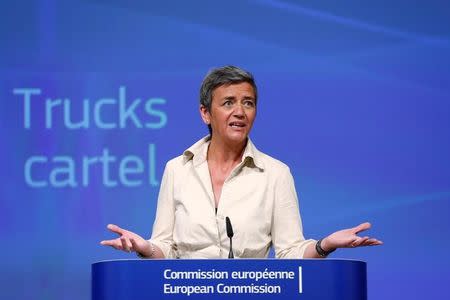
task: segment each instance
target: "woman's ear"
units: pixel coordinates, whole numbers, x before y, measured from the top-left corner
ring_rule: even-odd
[[[200,112],[202,119],[206,125],[209,125],[210,123],[210,114],[206,106],[202,105],[200,105]]]

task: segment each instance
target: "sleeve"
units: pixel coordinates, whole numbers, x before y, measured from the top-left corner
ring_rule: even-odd
[[[288,167],[286,167],[277,178],[274,189],[275,189],[275,194],[272,227],[271,232],[276,258],[303,258],[305,251],[309,244],[317,242],[311,239],[306,241],[303,235],[303,231],[297,195],[293,178]]]
[[[174,249],[173,234],[175,210],[173,195],[174,186],[173,169],[170,164],[170,161],[166,165],[163,175],[160,188],[157,205],[155,221],[154,221],[151,239],[148,241],[160,248],[166,258],[174,258],[175,256]]]

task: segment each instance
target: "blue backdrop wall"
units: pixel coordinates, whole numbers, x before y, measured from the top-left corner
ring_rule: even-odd
[[[111,237],[104,226],[113,222],[148,237],[152,227],[160,178],[166,161],[178,155],[207,132],[198,115],[198,91],[202,78],[210,68],[227,64],[238,65],[254,73],[259,89],[258,116],[251,136],[258,148],[288,164],[295,178],[306,237],[318,238],[334,230],[351,226],[367,220],[374,224],[370,234],[386,242],[380,247],[338,251],[333,257],[362,259],[368,262],[369,294],[370,299],[428,299],[449,294],[450,262],[447,256],[450,232],[450,3],[445,1],[378,1],[369,3],[358,1],[313,1],[263,0],[227,2],[201,1],[166,2],[101,0],[69,1],[18,1],[0,3],[0,118],[1,148],[0,233],[2,238],[0,280],[0,299],[88,299],[90,290],[90,264],[98,260],[131,257],[99,245],[100,240]]]

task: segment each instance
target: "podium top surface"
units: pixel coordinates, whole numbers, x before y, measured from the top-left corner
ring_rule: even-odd
[[[281,261],[300,262],[304,261],[339,262],[354,262],[359,263],[366,264],[366,262],[361,260],[353,259],[326,258],[326,259],[317,258],[305,259],[288,259],[266,258],[260,258],[238,259],[240,258],[232,259],[152,259],[133,258],[129,259],[115,259],[107,260],[109,259],[93,262],[92,265],[104,263],[121,262],[145,261],[191,261],[189,262],[196,261],[202,261],[200,262],[208,261],[212,262],[235,261]]]

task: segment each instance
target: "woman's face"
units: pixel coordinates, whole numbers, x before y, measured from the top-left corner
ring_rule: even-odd
[[[212,128],[212,135],[214,139],[220,139],[220,141],[227,143],[241,143],[245,141],[252,127],[256,114],[256,101],[253,87],[248,82],[238,83],[239,84],[223,85],[218,87],[213,90],[211,108],[209,112],[204,106],[200,108],[202,117],[206,124],[210,124]]]

